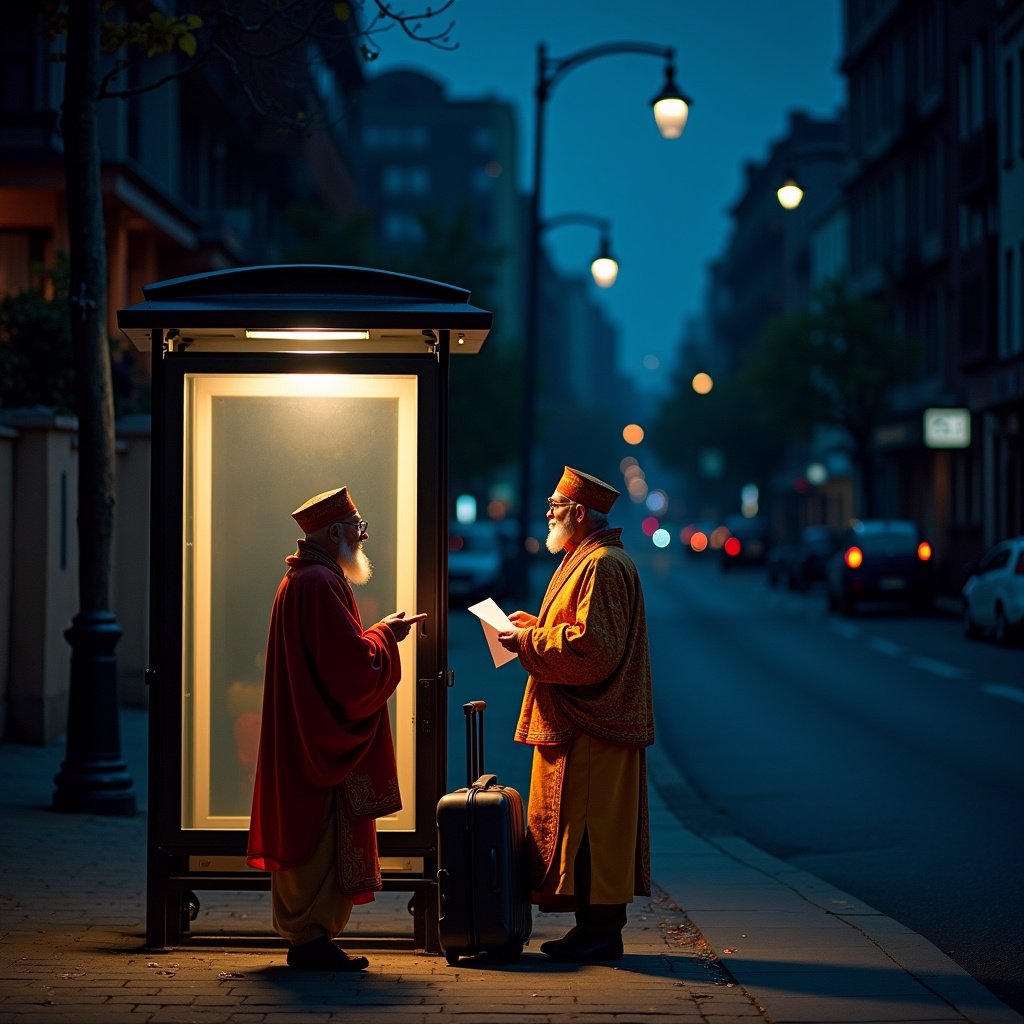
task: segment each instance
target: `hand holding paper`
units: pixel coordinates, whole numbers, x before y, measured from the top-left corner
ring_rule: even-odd
[[[479,618],[492,659],[496,668],[501,666],[517,658],[516,654],[505,649],[498,639],[498,634],[515,628],[505,613],[490,597],[478,603],[471,606],[467,609]]]

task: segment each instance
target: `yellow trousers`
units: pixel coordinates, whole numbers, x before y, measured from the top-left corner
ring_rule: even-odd
[[[297,946],[324,936],[331,939],[342,933],[351,916],[353,901],[342,889],[339,883],[335,794],[332,790],[326,804],[320,839],[310,859],[299,867],[271,873],[272,921],[275,931]]]

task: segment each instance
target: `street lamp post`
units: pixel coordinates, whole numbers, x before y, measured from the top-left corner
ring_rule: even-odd
[[[540,254],[541,238],[544,228],[541,211],[544,156],[544,119],[547,102],[555,85],[573,69],[600,58],[614,55],[637,54],[658,57],[666,62],[664,85],[651,102],[659,130],[664,138],[679,138],[685,126],[691,101],[679,91],[674,80],[674,48],[635,42],[619,42],[592,46],[564,58],[549,58],[544,43],[538,45],[535,97],[533,164],[528,227],[527,305],[525,321],[523,388],[521,418],[518,554],[515,564],[516,590],[525,597],[527,577],[527,541],[529,534],[529,517],[533,502],[532,464],[534,441],[535,394],[539,320]]]

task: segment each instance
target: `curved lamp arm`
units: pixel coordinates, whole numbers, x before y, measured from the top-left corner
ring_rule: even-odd
[[[572,212],[556,215],[540,222],[538,226],[539,234],[555,228],[570,225],[585,225],[597,228],[601,235],[599,251],[591,263],[591,273],[596,284],[602,288],[610,288],[616,282],[619,266],[618,261],[612,253],[610,243],[611,222],[607,218],[585,213]]]

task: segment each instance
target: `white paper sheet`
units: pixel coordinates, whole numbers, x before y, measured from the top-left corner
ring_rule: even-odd
[[[485,638],[495,666],[497,668],[517,658],[516,654],[505,649],[498,640],[498,633],[515,628],[504,612],[493,599],[488,598],[469,607],[468,610],[480,619]]]

